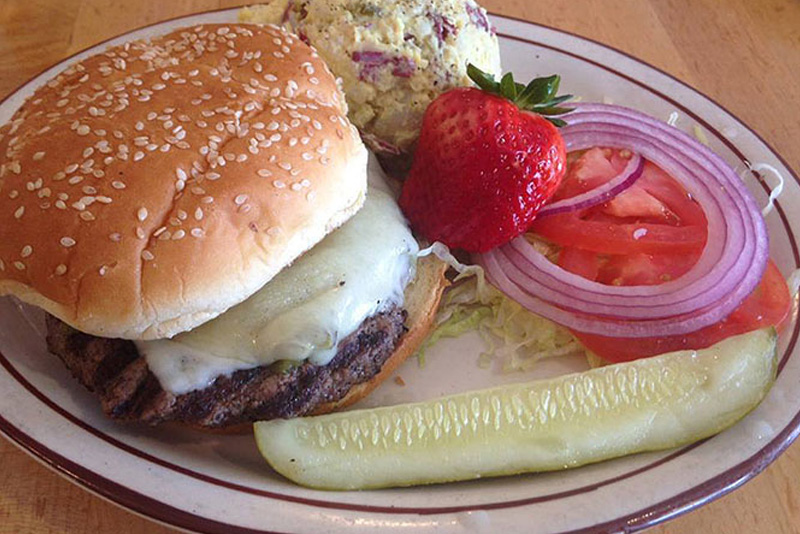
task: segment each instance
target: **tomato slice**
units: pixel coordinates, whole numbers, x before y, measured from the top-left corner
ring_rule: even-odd
[[[641,176],[632,186],[609,202],[582,211],[544,217],[534,222],[531,231],[561,247],[557,262],[566,270],[606,285],[655,285],[677,278],[690,270],[700,256],[707,238],[707,222],[702,209],[678,182],[652,163],[646,162]],[[776,266],[770,261],[760,285],[731,315],[718,323],[686,335],[652,338],[618,338],[572,332],[586,347],[607,361],[621,362],[677,350],[705,348],[727,337],[771,325],[780,325],[790,315],[791,301],[786,283]],[[557,199],[568,198],[603,184],[614,177],[625,167],[627,160],[625,151],[597,148],[569,156],[570,167],[556,195]]]
[[[643,223],[619,223],[612,221],[583,220],[577,215],[570,213],[547,216],[534,222],[530,230],[549,241],[562,246],[575,247],[600,253],[609,254],[647,253],[676,254],[691,252],[703,248],[706,239],[704,226],[687,226],[675,227],[666,225]]]
[[[534,221],[530,231],[551,242],[564,247],[574,247],[602,254],[666,254],[672,256],[700,252],[705,245],[707,224],[702,209],[678,183],[654,164],[646,161],[641,176],[633,185],[610,201],[589,209],[543,217]],[[556,199],[568,198],[599,186],[615,177],[626,165],[625,151],[594,148],[585,152],[570,167],[556,195]]]
[[[777,267],[770,261],[760,284],[731,315],[719,322],[689,334],[654,338],[616,338],[578,332],[573,332],[577,339],[588,349],[608,362],[622,362],[678,350],[706,348],[728,337],[769,326],[783,326],[791,312],[791,300],[786,282]]]

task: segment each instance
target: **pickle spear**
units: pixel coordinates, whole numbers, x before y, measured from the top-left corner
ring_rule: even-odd
[[[255,436],[262,455],[275,470],[298,484],[320,489],[349,490],[437,483],[528,472],[560,470],[633,453],[671,448],[711,436],[732,425],[759,404],[773,383],[776,372],[776,332],[770,328],[732,337],[704,350],[676,352],[549,379],[467,392],[425,402],[336,413],[313,417],[255,423]]]

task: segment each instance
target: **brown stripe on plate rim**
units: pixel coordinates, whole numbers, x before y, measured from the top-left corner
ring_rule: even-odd
[[[753,456],[711,479],[667,500],[624,517],[585,529],[570,531],[570,534],[596,532],[622,528],[626,531],[633,531],[650,526],[693,508],[727,493],[762,470],[793,441],[800,429],[800,412],[779,435]],[[211,527],[216,524],[228,527],[227,532],[261,532],[223,524],[175,509],[182,517],[178,519],[153,514],[149,507],[140,510],[115,498],[116,492],[102,493],[89,480],[85,480],[75,471],[80,471],[115,490],[126,490],[142,498],[132,505],[146,503],[150,499],[71,462],[23,433],[22,440],[13,440],[38,456],[52,467],[76,481],[118,503],[142,514],[186,528]],[[303,499],[294,501],[315,506],[393,513],[433,514],[438,513],[494,509],[525,505],[548,500],[546,496],[523,500],[436,509],[381,507],[377,508]],[[498,34],[502,37],[553,50],[592,64],[628,80],[671,103],[685,112],[712,133],[747,165],[748,161],[736,147],[703,119],[666,95],[622,73],[574,53],[513,35]],[[615,48],[576,34],[528,21],[492,14],[496,16],[518,21],[530,26],[540,27],[579,39],[613,51],[663,74],[703,97],[727,113],[749,132],[757,137],[786,168],[799,185],[800,180],[781,156],[756,132],[711,98],[660,69]],[[237,485],[221,481],[161,460],[120,442],[68,414],[68,419],[113,445],[128,452],[190,476],[203,477],[227,487],[238,490]],[[143,29],[193,16],[234,10],[238,8],[224,8],[175,17],[144,26],[100,42],[72,55],[55,65],[60,65],[87,50]],[[796,265],[800,266],[800,256],[795,238],[780,204],[776,202],[776,207],[791,243]],[[796,346],[800,325],[796,323],[791,341],[781,361],[781,369]],[[662,459],[656,464],[661,465],[704,443],[699,441]],[[19,438],[22,432],[0,416],[0,430],[9,435],[14,431]],[[624,474],[597,484],[604,485],[632,476]],[[51,400],[33,388],[51,408],[58,408]],[[758,173],[754,174],[764,189],[769,192],[769,187]],[[290,496],[277,494],[268,496],[285,500],[295,500]],[[43,70],[20,87],[25,86],[53,66]],[[4,367],[8,368],[10,362],[0,353]],[[637,474],[653,467],[646,466],[633,472]],[[195,518],[201,522],[197,525],[185,523]],[[257,492],[262,490],[241,487],[244,491]],[[0,104],[16,93],[18,89],[5,97]],[[28,382],[15,372],[15,378]],[[59,464],[60,459],[67,463]]]

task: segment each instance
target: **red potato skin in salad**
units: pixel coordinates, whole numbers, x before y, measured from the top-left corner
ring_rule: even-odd
[[[546,217],[535,221],[529,230],[560,247],[557,263],[566,270],[601,283],[611,285],[655,285],[681,276],[693,266],[700,254],[707,238],[705,218],[700,207],[677,182],[649,161],[640,179],[631,187],[610,201],[582,211]],[[771,260],[760,284],[729,316],[715,324],[684,335],[647,338],[610,337],[572,331],[577,339],[589,350],[608,362],[622,362],[678,350],[706,348],[728,337],[768,326],[782,326],[790,314],[791,301],[786,281]],[[567,174],[553,199],[567,198],[594,188],[611,179],[623,168],[630,152],[595,148],[580,154],[570,154]],[[659,237],[643,246],[641,236]]]

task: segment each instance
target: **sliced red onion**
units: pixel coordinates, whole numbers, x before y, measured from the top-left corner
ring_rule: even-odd
[[[374,134],[363,131],[360,131],[362,139],[374,152],[391,155],[399,155],[403,152],[398,147],[382,139]]]
[[[439,44],[443,44],[450,35],[456,35],[457,31],[457,28],[449,18],[443,15],[436,13],[430,13],[429,16],[433,21],[434,30],[436,34]]]
[[[360,64],[359,79],[363,81],[374,82],[379,72],[379,69],[387,65],[392,66],[392,74],[397,77],[407,78],[412,76],[416,69],[416,63],[410,58],[395,56],[391,56],[379,51],[354,51],[351,56],[353,61]]]
[[[496,32],[491,25],[484,11],[477,4],[468,1],[465,5],[465,8],[471,22],[482,29],[493,34]]]
[[[575,104],[575,110],[565,117],[569,124],[562,129],[568,152],[599,146],[630,150],[653,162],[681,183],[704,210],[708,223],[708,241],[698,261],[685,275],[672,281],[653,286],[607,286],[568,272],[549,261],[522,237],[476,258],[485,268],[489,278],[497,287],[532,311],[570,328],[584,332],[616,337],[648,337],[684,334],[712,324],[729,315],[758,284],[765,269],[768,256],[768,237],[765,225],[754,199],[733,170],[716,154],[683,132],[641,113],[618,106],[599,104]]]
[[[550,215],[575,211],[588,208],[602,203],[613,198],[633,185],[641,175],[644,167],[644,161],[639,154],[634,154],[630,159],[625,168],[616,176],[604,184],[591,190],[573,197],[547,204],[537,213],[537,218]]]

